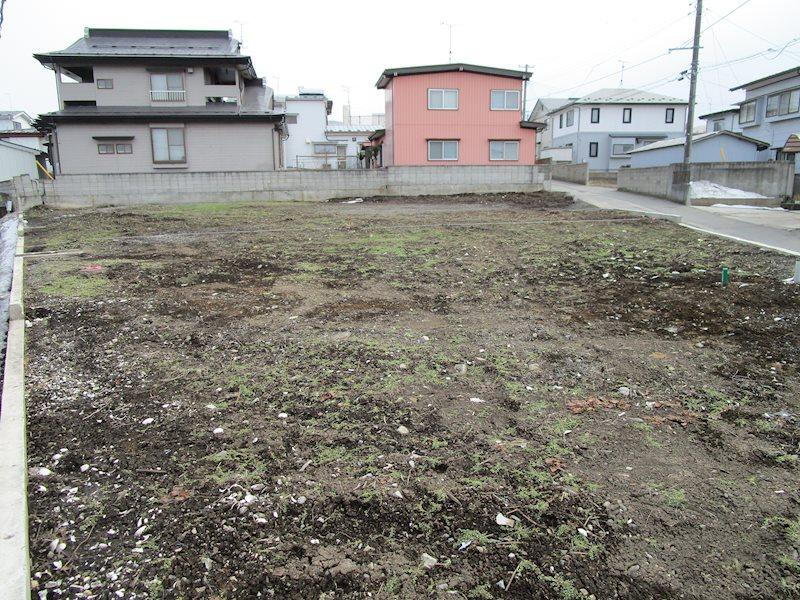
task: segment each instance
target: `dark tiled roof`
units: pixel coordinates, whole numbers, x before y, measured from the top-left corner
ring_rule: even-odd
[[[377,88],[385,88],[391,79],[396,76],[445,72],[468,72],[507,77],[515,78],[523,80],[530,79],[531,73],[529,72],[484,66],[461,63],[450,63],[446,64],[396,68],[385,69],[376,83]]]
[[[231,36],[229,31],[215,30],[202,31],[196,30],[149,30],[127,29],[105,29],[87,28],[85,35],[63,50],[36,55],[46,57],[71,56],[118,56],[139,57],[190,56],[239,57],[239,42]]]
[[[145,106],[89,106],[71,107],[66,110],[42,114],[36,123],[38,128],[47,127],[58,122],[94,122],[117,121],[164,120],[243,120],[252,121],[261,120],[269,122],[281,122],[285,116],[283,112],[256,110],[250,110],[236,105],[224,106],[193,106],[164,108]]]

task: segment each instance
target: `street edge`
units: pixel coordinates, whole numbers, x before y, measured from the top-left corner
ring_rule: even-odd
[[[713,231],[684,223],[680,223],[681,226],[697,231],[735,241],[756,246],[774,251],[791,256],[800,257],[800,252],[798,252],[784,248],[763,243]]]

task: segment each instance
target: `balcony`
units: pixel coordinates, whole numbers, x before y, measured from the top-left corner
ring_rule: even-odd
[[[151,101],[160,102],[184,102],[186,99],[186,94],[185,90],[151,90],[150,95]]]

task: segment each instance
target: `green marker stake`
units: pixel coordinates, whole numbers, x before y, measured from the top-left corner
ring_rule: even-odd
[[[724,287],[728,286],[729,282],[729,271],[728,267],[723,267],[722,270],[721,282],[723,287]]]

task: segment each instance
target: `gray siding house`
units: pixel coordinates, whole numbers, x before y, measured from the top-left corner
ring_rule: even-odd
[[[40,116],[36,127],[52,131],[52,164],[57,174],[231,171],[275,170],[282,166],[281,138],[285,124],[285,114],[274,109],[272,92],[256,74],[250,58],[240,53],[240,43],[227,31],[86,29],[84,37],[63,50],[33,56],[44,66],[54,71],[60,110]]]
[[[708,133],[725,130],[736,132],[741,132],[741,128],[739,125],[739,108],[735,107],[717,111],[698,116],[698,118],[705,121],[705,131]]]
[[[790,135],[800,133],[800,66],[755,80],[732,89],[745,91],[745,99],[739,105],[738,123],[743,133],[768,142],[769,148],[760,153],[760,160],[794,160],[796,169],[800,169],[800,157],[797,153],[785,152],[785,148]]]
[[[684,131],[687,103],[681,99],[635,89],[610,88],[602,89],[571,101],[547,114],[552,120],[552,148],[571,148],[573,163],[588,163],[589,169],[599,171],[614,171],[630,163],[630,151],[650,143],[682,135]]]
[[[718,131],[692,135],[692,163],[757,162],[759,152],[767,148],[768,144],[731,131],[722,130]],[[664,166],[682,162],[685,142],[685,136],[653,143],[631,151],[630,166],[634,168]]]

